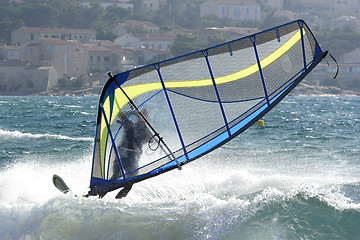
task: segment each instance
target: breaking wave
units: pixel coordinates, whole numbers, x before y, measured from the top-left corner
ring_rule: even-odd
[[[50,134],[41,134],[25,133],[18,131],[17,130],[13,131],[4,130],[0,129],[0,142],[17,141],[29,140],[42,138],[53,139],[65,140],[76,141],[93,141],[93,139],[92,138],[78,137],[70,137],[62,135]]]

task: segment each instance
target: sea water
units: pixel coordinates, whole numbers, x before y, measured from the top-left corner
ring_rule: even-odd
[[[324,96],[320,97],[288,97],[263,118],[264,126],[255,125],[219,149],[183,167],[181,171],[175,170],[136,184],[125,199],[115,200],[116,192],[110,193],[101,200],[95,197],[85,198],[62,194],[52,184],[53,173],[60,175],[77,195],[87,192],[89,186],[97,110],[98,97],[0,97],[0,239],[301,239],[360,239],[360,96],[341,97]]]

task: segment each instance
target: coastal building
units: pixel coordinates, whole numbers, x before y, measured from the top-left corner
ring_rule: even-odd
[[[112,41],[108,40],[91,40],[85,45],[89,44],[93,44],[94,45],[106,47],[110,48],[114,47],[118,47],[119,46]]]
[[[116,26],[112,28],[112,31],[118,35],[118,36],[122,36],[129,33],[130,34],[135,32],[139,32],[151,34],[159,33],[161,28],[157,25],[153,23],[147,21],[127,20],[126,22],[120,23]]]
[[[304,82],[310,85],[321,86],[326,86],[330,85],[335,82],[339,84],[342,89],[352,90],[358,92],[360,91],[360,47],[354,50],[343,55],[339,60],[338,64],[330,64],[330,66],[326,63],[322,63],[318,64],[316,68],[305,78]],[[334,79],[337,70],[339,70],[337,77]],[[339,67],[339,69],[336,68]]]
[[[335,9],[333,5],[332,3],[331,5],[331,0],[300,0],[300,4],[301,3],[304,10],[311,11],[311,12],[315,11],[319,13],[330,13],[334,11]]]
[[[150,10],[158,10],[162,7],[165,6],[166,2],[166,0],[143,0],[143,5],[145,9]]]
[[[344,12],[348,13],[351,12],[355,12],[353,11],[359,8],[359,6],[360,2],[357,0],[331,0],[331,4],[334,6],[334,10],[337,12]]]
[[[114,40],[115,43],[122,47],[127,48],[132,48],[136,49],[145,48],[149,48],[159,50],[169,50],[171,45],[173,42],[176,36],[167,34],[168,35],[156,34],[125,34],[125,35],[118,38]]]
[[[145,48],[143,48],[138,51],[139,53],[139,65],[144,65],[153,63],[163,61],[170,58],[171,57],[171,53],[170,50],[160,50]]]
[[[77,77],[86,72],[87,72],[88,62],[88,49],[82,44],[75,41],[66,41],[58,39],[37,39],[22,45],[23,50],[21,62],[27,62],[34,66],[53,66],[57,70],[59,78],[64,77]]]
[[[261,0],[261,3],[266,6],[269,7],[274,10],[283,10],[283,1],[285,0]]]
[[[122,48],[118,46],[117,48],[113,48],[111,49],[112,57],[112,63],[113,67],[120,67],[125,70],[135,68],[139,66],[140,57],[139,55],[139,51],[132,48]]]
[[[222,19],[225,18],[234,19],[232,20],[241,21],[247,20],[260,21],[261,19],[261,5],[254,1],[248,1],[226,0],[210,0],[200,4],[200,15],[201,17],[209,15],[214,15]]]
[[[359,19],[353,16],[340,16],[330,20],[330,26],[332,30],[341,29],[347,26],[348,27],[356,32],[359,26]]]
[[[0,95],[5,95],[33,94],[48,90],[53,87],[57,84],[57,72],[55,68],[51,66],[32,66],[30,63],[17,61],[2,61],[0,64]]]
[[[88,69],[91,73],[95,70],[104,71],[104,72],[110,70],[112,67],[111,59],[112,55],[112,53],[110,49],[106,47],[97,45],[89,44],[87,44],[88,52],[88,64],[89,62]]]
[[[103,1],[99,3],[101,7],[105,8],[113,6],[120,7],[130,10],[132,12],[134,9],[134,4],[129,0],[117,0],[116,2],[114,1]],[[85,7],[91,7],[92,1],[81,1],[80,4],[80,6]]]
[[[8,46],[4,45],[6,46],[0,46],[0,59],[3,59],[7,61],[20,61],[21,59],[21,47],[19,46]]]
[[[126,34],[114,40],[114,43],[122,47],[126,48],[130,48],[139,49],[142,45],[140,36],[135,35],[131,34]]]
[[[339,13],[340,12],[355,13],[359,7],[359,3],[360,4],[358,0],[300,0],[300,2],[305,10],[312,12],[316,12],[318,14],[331,14],[335,12]]]
[[[85,43],[91,40],[96,40],[96,32],[92,30],[86,29],[76,29],[54,28],[45,28],[25,27],[21,27],[11,33],[11,45],[20,45],[27,42],[38,39],[43,38],[45,39],[50,38],[62,40],[66,41],[67,40],[71,40],[80,42]]]
[[[88,53],[87,49],[80,41],[72,40],[61,40],[61,35],[54,36],[44,34],[49,32],[45,30],[41,31],[33,31],[39,28],[21,28],[13,32],[13,41],[18,44],[10,46],[2,46],[1,48],[0,81],[1,91],[6,94],[32,94],[48,90],[57,85],[58,79],[64,77],[75,78],[87,72],[88,62]],[[84,31],[85,36],[80,34],[76,35],[64,35],[64,38],[71,38],[86,39],[86,31]],[[29,33],[34,33],[34,35],[26,35]],[[95,38],[95,34],[89,39]],[[34,40],[28,41],[29,38]],[[42,36],[47,38],[40,38]],[[20,44],[23,41],[27,41]]]
[[[249,28],[229,27],[223,27],[219,28],[214,27],[210,28],[207,28],[196,33],[198,37],[199,42],[205,42],[207,41],[209,37],[217,35],[223,37],[225,40],[230,41],[246,36],[251,35],[257,32],[259,32],[259,29],[255,28]]]

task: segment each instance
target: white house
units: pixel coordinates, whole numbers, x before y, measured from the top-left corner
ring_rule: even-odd
[[[113,41],[120,46],[128,48],[140,49],[141,48],[149,48],[159,50],[168,50],[173,42],[175,38],[175,36],[171,35],[159,35],[149,34],[141,35],[125,34],[125,35],[118,38]]]
[[[111,30],[119,36],[121,36],[132,32],[128,32],[127,29],[130,28],[137,29],[141,29],[145,32],[149,33],[150,34],[159,33],[160,31],[160,27],[157,25],[151,22],[146,21],[128,20],[123,23],[121,23],[111,29]]]
[[[267,6],[271,7],[273,9],[278,10],[282,10],[283,8],[283,0],[261,0],[262,3]]]
[[[1,58],[4,59],[11,61],[20,61],[21,59],[21,52],[22,50],[20,46],[0,46],[0,48]]]
[[[201,17],[209,15],[213,15],[217,16],[222,19],[223,18],[227,18],[239,21],[248,20],[253,20],[257,21],[261,20],[261,5],[256,2],[247,1],[225,0],[210,0],[205,2],[200,5],[200,15]]]
[[[138,49],[142,46],[141,39],[139,36],[136,36],[132,34],[126,34],[114,40],[114,44],[115,43],[120,46],[126,48],[131,48]]]

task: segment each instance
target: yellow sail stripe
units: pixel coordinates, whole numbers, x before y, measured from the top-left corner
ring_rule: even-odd
[[[276,50],[266,57],[260,61],[261,68],[265,68],[279,58],[296,44],[301,38],[300,30],[298,30],[293,36]],[[244,78],[253,74],[259,71],[257,62],[255,64],[234,73],[223,76],[217,77],[215,79],[215,84],[222,84],[238,80]],[[160,82],[151,82],[153,83],[148,83],[129,86],[123,88],[130,98],[132,99],[142,94],[150,91],[163,89]],[[209,86],[213,84],[211,78],[207,79],[196,80],[180,81],[169,81],[165,82],[166,88],[181,88],[198,87]],[[120,98],[119,102],[121,109],[128,101],[126,97],[125,99],[118,88],[115,93],[116,98]],[[112,115],[115,119],[117,113]]]
[[[275,61],[292,48],[297,43],[301,40],[301,34],[300,29],[298,31],[276,50],[261,60],[260,63],[261,68],[265,68]],[[215,78],[215,84],[222,84],[227,83],[241,79],[251,75],[259,71],[258,65],[257,63],[234,73],[218,77]],[[131,99],[150,91],[161,90],[163,85],[159,82],[150,82],[152,83],[147,83],[123,87],[124,90]],[[211,78],[206,79],[181,81],[166,81],[165,84],[166,88],[183,88],[198,87],[209,86],[213,84]],[[110,124],[112,124],[121,108],[128,103],[128,99],[124,95],[118,87],[115,91],[114,96],[115,102],[111,116]],[[102,166],[104,166],[107,133],[108,133],[104,118],[102,118],[101,125],[101,152]],[[110,117],[110,99],[108,96],[103,105],[106,116]]]

